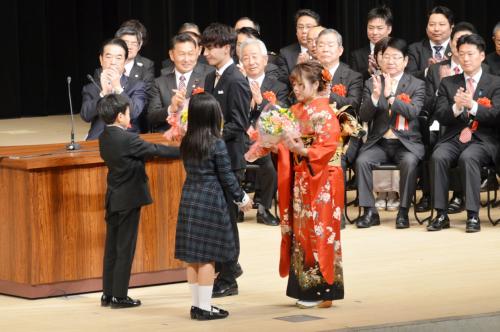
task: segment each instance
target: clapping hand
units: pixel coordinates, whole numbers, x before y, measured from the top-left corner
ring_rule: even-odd
[[[454,95],[454,100],[457,108],[460,109],[463,107],[466,108],[471,109],[473,105],[473,97],[471,92],[469,91],[465,91],[463,87],[460,87],[457,91],[455,97]]]
[[[377,63],[373,54],[369,54],[368,57],[368,71],[370,74],[374,74],[377,71],[378,67]]]
[[[100,77],[101,86],[103,91],[101,92],[105,95],[112,93],[114,89],[117,89],[121,87],[120,82],[120,75],[118,71],[118,70],[113,67],[109,67],[111,68],[103,69],[103,70]]]
[[[172,112],[176,112],[180,110],[180,109],[183,105],[186,99],[186,90],[187,89],[184,88],[180,89],[171,89],[174,93],[171,100],[171,110]]]
[[[252,101],[256,104],[254,105],[259,105],[262,103],[263,99],[259,85],[256,81],[252,81],[250,85],[250,87],[252,95]]]
[[[375,100],[379,100],[380,96],[382,92],[382,88],[381,77],[380,75],[375,75],[373,74],[371,75],[372,79],[373,89],[372,94],[372,98]]]

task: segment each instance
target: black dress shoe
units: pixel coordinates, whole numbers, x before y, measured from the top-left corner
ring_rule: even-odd
[[[426,212],[431,210],[431,206],[430,197],[429,195],[424,195],[420,200],[415,207],[415,211],[418,213]]]
[[[111,302],[112,296],[107,295],[103,294],[101,297],[101,306],[105,307],[109,306]]]
[[[368,228],[372,226],[380,225],[380,218],[378,213],[374,213],[371,209],[367,211],[362,216],[358,218],[356,222],[356,226],[359,228]]]
[[[396,224],[395,225],[396,229],[403,229],[408,228],[410,227],[408,215],[407,214],[403,214],[399,212],[398,213],[396,220]]]
[[[212,310],[209,311],[198,308],[198,312],[196,318],[198,320],[210,320],[221,319],[225,318],[229,315],[228,311],[212,306]]]
[[[475,217],[468,218],[466,222],[466,233],[468,233],[479,232],[481,229],[480,225],[480,221],[478,217],[477,216],[473,216]]]
[[[234,268],[234,279],[236,279],[240,277],[243,273],[243,271],[239,262],[237,263],[236,264]]]
[[[255,202],[255,200],[252,204],[252,209],[258,209],[259,205],[259,202]]]
[[[441,229],[445,229],[450,228],[450,221],[447,215],[441,214],[436,217],[431,221],[429,223],[427,227],[428,232],[429,231],[440,231]]]
[[[139,300],[135,300],[129,297],[123,298],[112,297],[111,302],[111,308],[115,309],[120,308],[125,308],[136,307],[141,305],[141,301]]]
[[[238,295],[238,287],[237,283],[230,284],[224,283],[217,283],[215,284],[214,284],[212,296],[214,298],[218,298],[227,296]]]
[[[198,314],[201,309],[197,307],[193,306],[191,306],[190,313],[190,318],[193,319],[197,319]]]
[[[256,216],[258,224],[259,223],[260,223],[271,226],[278,226],[279,224],[279,220],[274,216],[266,209],[259,209]]]
[[[456,214],[461,212],[464,211],[465,207],[464,200],[462,197],[454,196],[450,201],[448,207],[448,214]]]

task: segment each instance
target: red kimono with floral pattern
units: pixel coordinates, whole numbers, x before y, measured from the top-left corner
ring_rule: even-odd
[[[329,300],[343,298],[343,280],[340,235],[340,227],[344,201],[344,180],[340,160],[340,154],[336,152],[340,137],[339,123],[326,98],[317,98],[307,105],[299,103],[291,108],[300,125],[301,137],[308,150],[307,158],[292,153],[281,144],[278,150],[278,189],[282,236],[279,272],[282,277],[290,276],[286,295],[304,300]],[[290,280],[293,276],[293,282],[291,287]]]

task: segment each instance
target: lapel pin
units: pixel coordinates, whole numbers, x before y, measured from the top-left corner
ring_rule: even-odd
[[[225,92],[222,90],[218,90],[218,94],[222,94]]]
[[[137,62],[137,65],[140,67],[144,66],[143,65],[143,63],[141,62]]]

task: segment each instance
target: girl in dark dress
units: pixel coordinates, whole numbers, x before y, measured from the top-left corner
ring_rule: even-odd
[[[187,263],[187,277],[192,296],[191,319],[207,320],[224,318],[228,316],[228,312],[211,305],[212,290],[215,275],[214,262],[225,262],[234,259],[236,252],[235,243],[226,199],[223,191],[230,193],[234,201],[242,211],[248,211],[252,205],[252,201],[244,191],[240,188],[239,183],[231,170],[231,165],[226,146],[221,137],[222,114],[219,104],[211,94],[199,93],[190,98],[188,109],[188,128],[180,147],[181,155],[187,175],[183,188],[179,210],[176,234],[175,257]]]

